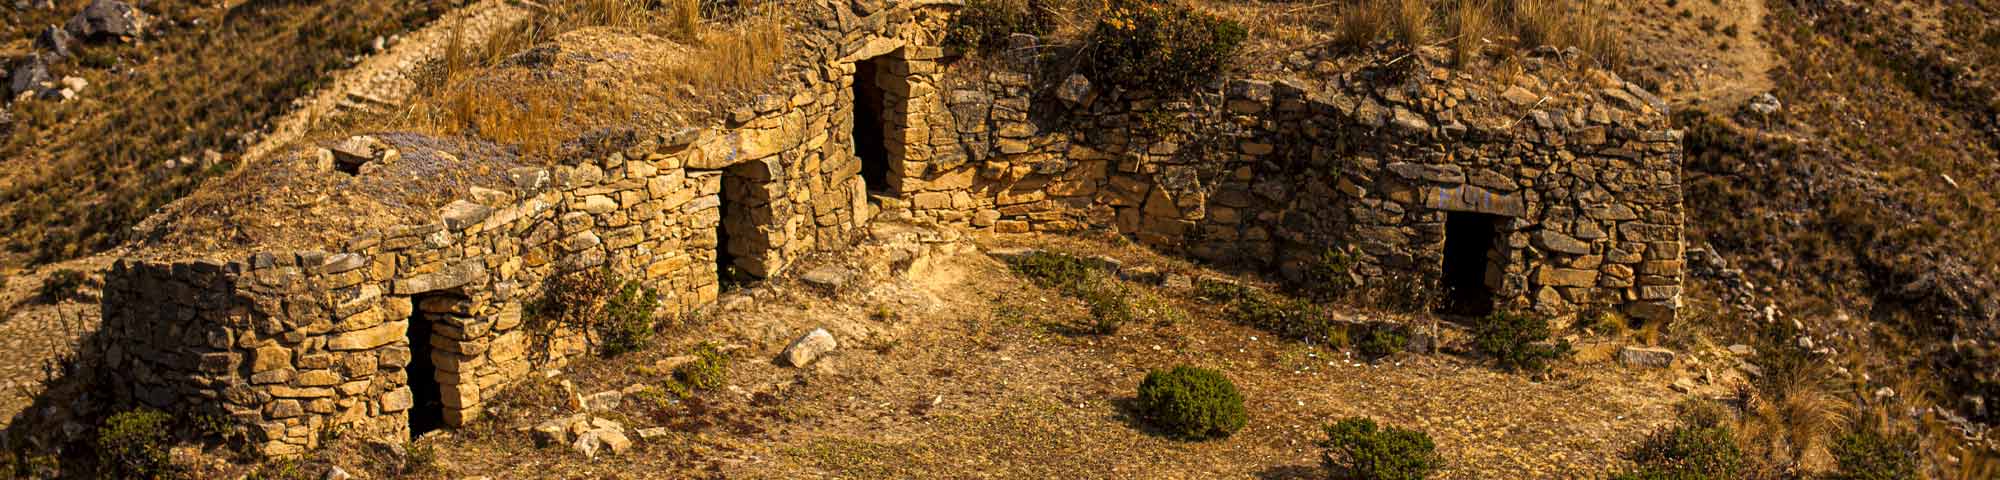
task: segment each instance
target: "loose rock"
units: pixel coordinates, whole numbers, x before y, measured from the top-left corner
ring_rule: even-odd
[[[785,349],[782,356],[786,363],[794,367],[802,367],[809,364],[824,354],[835,350],[838,346],[837,342],[831,333],[822,328],[816,328],[798,339]]]
[[[1663,348],[1649,347],[1625,346],[1619,353],[1619,362],[1629,367],[1662,368],[1670,366],[1678,355],[1674,352]]]

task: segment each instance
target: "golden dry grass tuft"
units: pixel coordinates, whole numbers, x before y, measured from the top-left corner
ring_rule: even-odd
[[[1608,20],[1608,4],[1601,0],[1352,0],[1336,10],[1338,29],[1334,43],[1349,48],[1361,48],[1382,40],[1392,40],[1405,46],[1430,46],[1436,44],[1450,44],[1455,63],[1466,66],[1486,47],[1503,36],[1514,37],[1513,45],[1523,50],[1544,46],[1563,48],[1576,47],[1601,66],[1616,65],[1624,56],[1614,23]],[[1448,36],[1436,39],[1439,32]]]
[[[1432,24],[1434,20],[1434,11],[1430,0],[1393,0],[1394,10],[1390,18],[1392,29],[1398,40],[1407,45],[1415,46],[1427,44],[1431,38]]]
[[[735,93],[747,91],[772,79],[785,55],[787,35],[784,15],[770,4],[746,9],[745,14],[729,23],[701,23],[698,0],[673,0],[659,4],[626,0],[587,0],[556,5],[481,45],[450,44],[440,62],[426,68],[406,108],[389,116],[365,121],[363,127],[402,130],[438,135],[470,137],[518,147],[524,155],[548,159],[559,155],[564,145],[599,129],[627,127],[649,121],[671,121],[662,117],[672,111],[720,107]],[[576,41],[647,51],[631,68],[610,72],[569,62],[559,46],[543,47],[567,33],[605,28],[643,35],[637,39],[606,39],[595,34]],[[667,37],[675,42],[650,41],[644,35]]]
[[[1497,31],[1491,4],[1486,0],[1461,0],[1449,14],[1448,23],[1449,29],[1452,34],[1451,41],[1454,64],[1462,67],[1468,65],[1480,54],[1483,47]]]

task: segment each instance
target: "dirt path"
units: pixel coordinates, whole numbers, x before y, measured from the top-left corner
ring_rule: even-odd
[[[1665,380],[1610,365],[1565,365],[1555,380],[1536,382],[1452,356],[1403,354],[1373,365],[1223,321],[1218,307],[1189,300],[1191,291],[1150,290],[1169,305],[1141,315],[1148,320],[1110,336],[1073,335],[1058,327],[1087,313],[1076,301],[1025,283],[983,253],[961,252],[922,256],[904,277],[863,276],[833,296],[787,280],[724,300],[723,310],[696,329],[671,333],[676,345],[613,360],[588,360],[552,380],[573,380],[582,394],[662,382],[660,374],[641,367],[705,340],[744,345],[726,388],[697,401],[652,407],[634,400],[609,415],[633,429],[667,425],[671,436],[641,441],[635,453],[587,460],[563,447],[536,448],[521,428],[561,415],[564,408],[522,400],[495,402],[489,422],[436,439],[444,477],[541,478],[1325,478],[1320,466],[1321,424],[1357,414],[1430,432],[1450,464],[1439,478],[1575,478],[1614,469],[1619,453],[1666,420],[1681,395],[1667,389]],[[1252,417],[1248,427],[1223,441],[1185,442],[1162,437],[1135,420],[1128,410],[1145,371],[1180,363],[1222,368],[1244,390]],[[770,362],[796,336],[815,327],[826,327],[841,341],[841,349],[802,371]],[[1129,265],[1157,265],[1168,272],[1190,267],[1181,262],[1101,244],[1084,252],[1111,252]],[[863,252],[836,265],[882,265],[894,262]]]

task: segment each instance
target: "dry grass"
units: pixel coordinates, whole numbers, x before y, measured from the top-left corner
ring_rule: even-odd
[[[1514,45],[1523,50],[1544,46],[1563,48],[1577,47],[1602,66],[1615,65],[1623,56],[1614,25],[1607,18],[1607,4],[1601,0],[1353,0],[1336,11],[1338,28],[1335,43],[1350,48],[1365,47],[1379,40],[1389,39],[1406,46],[1429,46],[1434,42],[1451,44],[1456,64],[1466,65],[1476,58],[1485,46],[1503,36],[1514,36]],[[1436,31],[1448,32],[1450,37],[1440,40],[1433,38]]]
[[[784,13],[770,5],[748,8],[744,17],[727,24],[700,23],[698,0],[674,0],[653,8],[646,2],[627,0],[588,0],[558,4],[480,45],[450,44],[441,62],[427,68],[406,108],[388,117],[366,120],[362,128],[405,130],[437,135],[471,137],[520,148],[524,155],[546,158],[559,156],[564,145],[596,130],[676,120],[671,111],[716,107],[732,98],[730,94],[749,90],[773,78],[784,56],[787,40]],[[637,38],[607,39],[596,36],[576,41],[615,44],[619,47],[647,50],[630,68],[608,73],[568,61],[560,48],[541,48],[564,34],[592,28],[608,28],[643,35]],[[669,43],[645,34],[675,39]]]
[[[212,1],[156,0],[142,7],[157,16],[160,35],[144,42],[80,45],[82,59],[57,65],[57,75],[83,77],[90,85],[77,100],[63,103],[32,101],[13,104],[14,126],[0,133],[0,227],[3,263],[47,263],[90,254],[125,240],[132,226],[168,202],[194,190],[202,181],[219,173],[254,139],[246,134],[289,110],[291,101],[305,96],[379,36],[386,37],[430,21],[459,3],[453,0],[377,0],[333,3],[309,2],[258,2],[238,8],[216,8]],[[29,32],[60,22],[85,2],[64,1],[64,8],[6,12],[6,38],[25,44]],[[183,156],[198,158],[208,148],[224,155],[223,166],[167,168],[164,164]]]
[[[1393,12],[1390,17],[1392,30],[1397,35],[1397,39],[1407,45],[1425,45],[1430,40],[1434,13],[1430,0],[1393,0]]]
[[[1482,48],[1497,31],[1495,20],[1491,4],[1485,0],[1462,0],[1449,15],[1449,28],[1453,35],[1451,39],[1454,64],[1462,67],[1469,65],[1480,53]]]

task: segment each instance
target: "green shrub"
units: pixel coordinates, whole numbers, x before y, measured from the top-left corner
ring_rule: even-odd
[[[1380,427],[1370,418],[1354,417],[1341,420],[1324,428],[1327,438],[1320,446],[1329,450],[1328,465],[1337,478],[1349,478],[1375,480],[1413,480],[1426,478],[1442,465],[1442,459],[1436,454],[1433,440],[1424,432],[1393,427]]]
[[[1678,423],[1652,433],[1625,456],[1637,465],[1634,470],[1618,474],[1614,478],[1624,480],[1718,480],[1739,478],[1744,462],[1743,453],[1736,443],[1734,432],[1728,426],[1730,415],[1719,406],[1709,402],[1693,402],[1680,405]]]
[[[1019,0],[968,0],[954,18],[947,31],[943,44],[949,48],[990,52],[1002,47],[1010,35],[1017,33],[1036,35],[1046,34],[1052,23],[1042,18],[1035,2]]]
[[[1377,324],[1365,328],[1360,337],[1353,342],[1356,349],[1367,358],[1380,358],[1400,352],[1406,348],[1409,338],[1399,326],[1388,324]]]
[[[1827,478],[1838,480],[1911,480],[1918,478],[1916,453],[1918,449],[1914,436],[1885,434],[1871,425],[1861,425],[1840,436],[1830,448],[1839,468]]]
[[[1551,332],[1547,320],[1541,317],[1502,312],[1495,312],[1484,319],[1474,330],[1474,343],[1478,351],[1494,359],[1499,367],[1506,370],[1538,373],[1547,370],[1549,361],[1569,354],[1570,347],[1567,342],[1548,343]]]
[[[603,355],[614,356],[640,349],[649,344],[654,334],[657,320],[653,315],[660,305],[657,291],[636,280],[625,279],[609,268],[574,272],[553,276],[546,281],[541,296],[528,304],[528,312],[533,320],[533,331],[539,343],[545,346],[557,327],[578,328],[593,335]]]
[[[1088,305],[1092,319],[1089,328],[1090,333],[1101,335],[1116,334],[1122,326],[1133,320],[1133,308],[1131,304],[1131,294],[1127,289],[1115,282],[1104,280],[1099,280],[1085,285],[1076,292],[1078,297]]]
[[[51,302],[78,300],[83,297],[82,288],[87,285],[89,279],[81,272],[70,269],[63,269],[51,273],[41,286],[39,293],[44,300]]]
[[[1041,287],[1065,290],[1074,289],[1088,281],[1093,271],[1097,269],[1095,263],[1077,257],[1056,253],[1038,251],[1008,259],[1008,264],[1013,271]]]
[[[1227,304],[1247,298],[1255,294],[1255,290],[1239,284],[1207,278],[1201,278],[1196,283],[1197,298],[1210,303]]]
[[[1352,262],[1351,256],[1345,250],[1328,248],[1310,262],[1306,270],[1304,282],[1298,286],[1314,299],[1322,301],[1336,300],[1351,292],[1353,284],[1350,274]]]
[[[101,467],[118,477],[135,478],[154,478],[170,473],[168,446],[172,415],[144,407],[111,415],[97,430],[96,445]]]
[[[608,356],[614,356],[644,348],[654,336],[656,321],[654,313],[659,307],[659,296],[656,290],[637,281],[619,279],[614,275],[613,280],[619,287],[616,295],[609,299],[604,310],[604,320],[598,329],[603,353]]]
[[[1139,407],[1147,418],[1176,437],[1194,440],[1229,436],[1243,427],[1247,420],[1242,396],[1234,385],[1219,371],[1181,365],[1167,371],[1151,371],[1140,386],[1138,392]]]
[[[1224,73],[1247,36],[1247,31],[1237,23],[1193,10],[1185,5],[1144,0],[1113,0],[1089,34],[1081,58],[1088,76],[1094,80],[1131,89],[1164,92],[1187,92]]]
[[[669,388],[684,397],[693,390],[712,390],[723,386],[727,378],[728,355],[712,343],[705,342],[697,346],[694,353],[696,360],[675,368],[672,375],[675,385]]]

